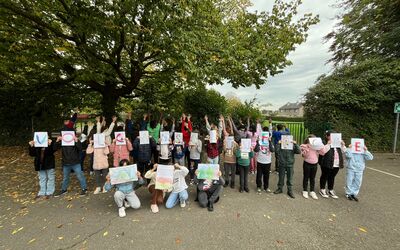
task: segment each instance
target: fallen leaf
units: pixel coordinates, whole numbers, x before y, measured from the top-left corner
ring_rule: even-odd
[[[134,219],[131,221],[136,222],[140,222],[140,220]]]
[[[59,228],[60,228],[64,225],[62,224],[61,224],[56,227]]]
[[[336,217],[336,215],[334,214],[331,215],[334,217]]]
[[[27,243],[29,244],[33,243],[36,239],[34,238],[32,239]]]
[[[367,230],[361,227],[357,228],[362,232],[367,233]]]
[[[12,232],[12,236],[13,235],[17,233],[22,230],[23,230],[24,227],[21,227],[17,229]]]
[[[263,216],[266,217],[268,216],[264,214]]]
[[[107,236],[108,235],[108,231],[107,231],[103,233],[103,237]]]
[[[240,216],[240,213],[237,213],[237,218],[241,217]]]
[[[176,244],[180,244],[182,242],[181,239],[177,238],[176,237],[175,242]]]
[[[57,238],[60,240],[63,240],[64,237],[61,236]]]
[[[329,221],[333,222],[333,219],[329,218]]]
[[[269,219],[271,219],[271,217],[269,216],[266,217]]]
[[[280,240],[276,240],[277,243],[279,244],[283,244],[284,242]]]

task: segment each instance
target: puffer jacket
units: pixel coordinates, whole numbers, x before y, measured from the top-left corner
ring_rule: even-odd
[[[116,142],[113,142],[110,146],[110,152],[113,153],[113,164],[115,167],[119,166],[119,162],[124,159],[128,159],[129,161],[129,152],[133,150],[133,148],[132,144],[128,139],[126,142],[126,145],[116,145]]]
[[[93,153],[93,168],[94,170],[98,170],[105,169],[109,167],[108,161],[109,147],[107,146],[103,148],[94,148],[92,144],[89,144],[86,153],[89,154]]]

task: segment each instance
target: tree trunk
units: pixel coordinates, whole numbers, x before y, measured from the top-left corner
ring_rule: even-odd
[[[112,120],[112,116],[117,114],[115,113],[117,102],[118,104],[119,97],[118,95],[113,92],[115,91],[110,90],[103,93],[102,92],[101,109],[102,107],[103,116],[105,116],[106,120],[107,127],[108,127]]]

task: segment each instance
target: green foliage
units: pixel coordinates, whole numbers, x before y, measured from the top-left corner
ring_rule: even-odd
[[[240,100],[240,99],[234,97],[229,99],[228,98],[227,107],[227,111],[226,113],[230,116],[231,116],[234,121],[240,121],[245,122],[249,116],[252,121],[254,121],[263,117],[262,116],[261,112],[256,105],[256,103],[257,99],[255,98],[249,101],[245,101],[243,104]]]
[[[351,137],[361,137],[366,139],[367,145],[376,150],[380,150],[389,151],[392,145],[393,131],[395,117],[393,113],[393,106],[395,102],[400,100],[400,60],[369,59],[352,66],[345,66],[338,68],[329,76],[321,76],[316,86],[312,87],[306,95],[305,110],[305,121],[311,123],[315,121],[326,122],[330,122],[335,130],[342,132],[348,144]]]

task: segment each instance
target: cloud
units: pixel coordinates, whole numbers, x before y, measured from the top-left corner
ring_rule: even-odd
[[[299,8],[299,16],[308,13],[318,14],[320,18],[320,22],[316,25],[312,26],[308,32],[308,37],[306,42],[298,46],[295,51],[291,52],[288,58],[292,61],[293,65],[285,68],[283,73],[269,78],[266,83],[258,90],[254,87],[241,88],[235,89],[227,84],[220,86],[210,86],[224,95],[230,92],[234,92],[242,101],[251,99],[256,96],[260,104],[273,103],[272,109],[276,109],[288,102],[295,102],[301,99],[303,96],[321,74],[328,73],[332,70],[332,64],[325,64],[331,56],[329,49],[330,43],[323,43],[323,37],[327,34],[332,31],[337,21],[334,17],[338,14],[339,10],[333,7],[337,0],[304,0],[302,5]],[[251,11],[268,11],[272,9],[274,1],[258,0],[252,0],[253,4]]]

